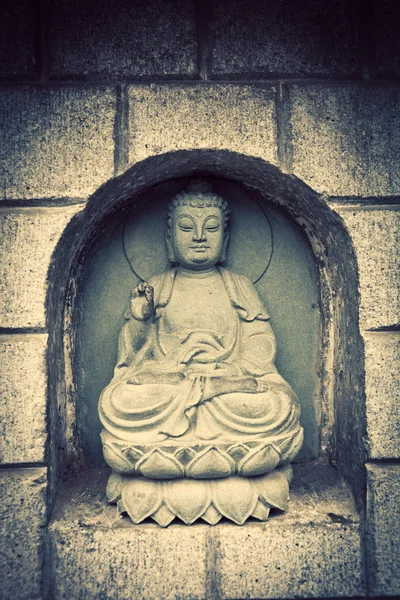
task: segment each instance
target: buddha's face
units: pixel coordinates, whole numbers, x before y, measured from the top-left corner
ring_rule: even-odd
[[[173,211],[171,229],[172,245],[176,260],[181,266],[189,270],[198,271],[209,269],[218,263],[223,247],[224,241],[224,218],[222,210],[217,207],[203,207],[179,206]]]

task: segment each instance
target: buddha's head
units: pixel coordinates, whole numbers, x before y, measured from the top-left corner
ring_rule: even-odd
[[[191,184],[187,190],[178,194],[172,201],[169,206],[168,228],[166,240],[169,258],[172,263],[177,263],[186,269],[196,271],[206,270],[225,260],[228,240],[228,220],[229,212],[228,203],[212,191],[211,187],[206,182],[196,182]]]

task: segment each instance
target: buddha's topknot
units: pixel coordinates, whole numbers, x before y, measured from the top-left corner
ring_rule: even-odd
[[[180,206],[189,206],[197,208],[212,207],[216,207],[222,210],[224,217],[224,230],[227,226],[230,212],[228,202],[214,192],[211,186],[208,182],[201,180],[194,180],[189,185],[186,190],[181,192],[173,198],[168,207],[168,225],[170,228],[172,215],[175,209]]]

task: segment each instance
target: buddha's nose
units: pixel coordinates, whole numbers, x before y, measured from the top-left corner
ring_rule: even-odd
[[[194,231],[193,237],[193,241],[197,242],[201,242],[206,241],[205,233],[201,231]]]

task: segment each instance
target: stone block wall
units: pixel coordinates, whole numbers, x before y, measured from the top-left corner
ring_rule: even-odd
[[[48,271],[56,244],[71,218],[84,208],[87,198],[102,184],[148,156],[181,149],[217,148],[260,157],[296,176],[323,195],[329,206],[340,214],[351,237],[358,258],[360,326],[365,352],[366,450],[366,532],[363,564],[357,563],[355,579],[367,579],[366,596],[400,595],[400,388],[398,375],[399,341],[400,72],[399,7],[397,0],[304,0],[202,2],[194,0],[89,0],[19,0],[5,4],[0,22],[0,117],[2,136],[0,151],[0,395],[0,482],[1,492],[0,597],[32,600],[53,596],[48,577],[51,554],[46,533],[52,507],[47,487],[49,459],[49,419],[46,357],[47,335],[45,303]],[[231,579],[224,597],[263,597],[261,587],[248,590]],[[294,576],[293,598],[318,596],[319,588],[302,588]],[[236,559],[226,536],[222,564]],[[349,590],[327,585],[323,595],[347,595]],[[182,598],[195,597],[192,580],[178,592]],[[152,588],[140,587],[139,597],[153,597]],[[197,544],[206,544],[199,531]]]

